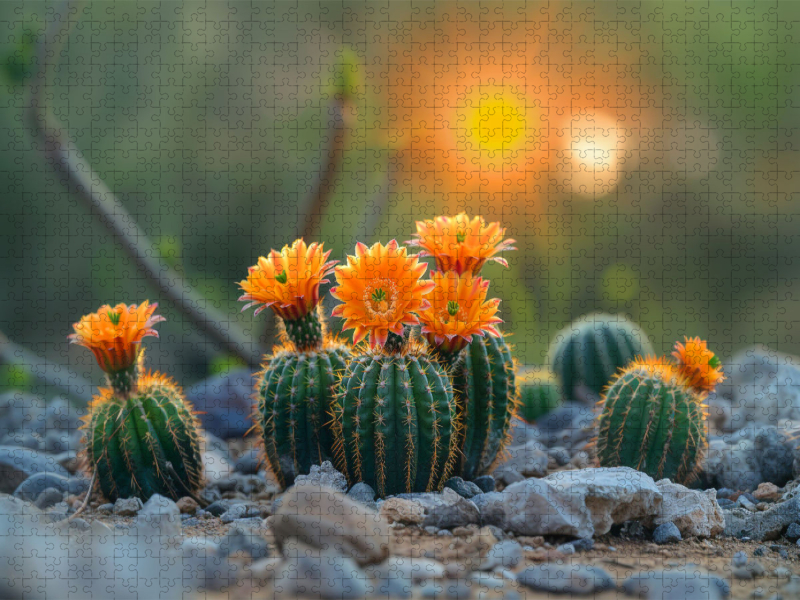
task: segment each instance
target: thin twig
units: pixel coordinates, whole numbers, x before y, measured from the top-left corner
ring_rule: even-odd
[[[202,508],[206,508],[210,503],[202,499],[186,486],[179,476],[171,462],[166,462],[166,469],[173,479],[182,488],[184,493],[191,498]]]
[[[61,182],[81,200],[104,225],[126,251],[149,280],[191,321],[202,331],[232,354],[256,368],[264,351],[232,322],[229,316],[209,306],[209,301],[193,289],[188,282],[159,258],[159,252],[114,194],[93,170],[59,122],[47,109],[45,103],[48,71],[57,61],[49,63],[47,59],[50,40],[57,35],[57,44],[63,44],[67,34],[64,19],[71,3],[67,3],[63,11],[57,12],[53,25],[38,41],[39,70],[31,81],[31,99],[29,117],[34,132],[41,140],[46,157],[56,171],[62,175]],[[51,49],[50,56],[60,56],[59,48]]]
[[[68,523],[79,516],[85,510],[88,505],[93,489],[95,481],[96,475],[96,471],[93,471],[92,475],[86,495],[83,502],[76,512],[64,519],[55,523],[57,525]]]
[[[65,366],[51,362],[36,355],[8,339],[4,333],[0,331],[0,363],[11,364],[25,368],[35,378],[68,394],[87,403],[91,400],[94,387],[91,383]]]
[[[329,145],[321,160],[321,167],[309,198],[305,203],[307,207],[305,225],[301,231],[301,235],[309,244],[313,235],[319,235],[320,224],[323,211],[335,187],[335,181],[342,158],[345,131],[344,122],[344,115],[345,101],[337,95],[331,102],[330,106],[331,118],[329,130]]]

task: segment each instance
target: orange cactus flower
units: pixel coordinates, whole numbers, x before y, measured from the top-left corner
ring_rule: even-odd
[[[515,241],[511,239],[503,240],[505,229],[497,222],[486,224],[481,216],[470,219],[464,212],[454,217],[440,216],[433,220],[420,221],[416,223],[417,232],[408,244],[422,248],[419,256],[433,256],[439,271],[454,271],[459,274],[466,272],[478,275],[486,261],[492,261],[508,267],[507,260],[495,255],[501,252],[515,249],[512,245]]]
[[[73,325],[74,333],[68,336],[69,342],[89,348],[93,353],[100,367],[109,374],[127,369],[135,364],[141,351],[141,340],[147,336],[158,337],[158,332],[152,327],[157,323],[165,320],[165,317],[153,314],[157,307],[156,303],[151,304],[146,300],[139,305],[131,305],[119,304],[112,308],[109,304],[101,306],[97,312],[86,315]]]
[[[678,363],[678,368],[692,387],[701,392],[713,392],[717,385],[724,380],[724,375],[719,358],[707,348],[707,342],[698,337],[692,338],[685,337],[685,343],[676,342],[673,354]]]
[[[685,383],[683,375],[673,362],[665,357],[648,356],[642,357],[640,356],[631,361],[628,365],[618,371],[618,375],[636,369],[643,370],[649,375],[661,378],[665,381],[670,381],[677,380]]]
[[[487,333],[499,338],[499,333],[494,325],[503,321],[497,316],[500,299],[486,300],[489,285],[489,281],[468,273],[458,274],[453,271],[444,272],[434,271],[431,276],[435,287],[430,297],[430,306],[419,313],[419,318],[422,325],[421,331],[431,345],[447,353],[456,353],[473,340],[473,336],[482,336]]]
[[[347,265],[334,268],[338,286],[331,290],[331,295],[343,303],[333,308],[332,315],[345,318],[343,330],[354,329],[353,344],[357,343],[369,336],[370,346],[385,345],[390,332],[402,336],[404,325],[419,325],[418,313],[430,305],[425,296],[433,290],[434,282],[421,280],[428,267],[419,261],[417,255],[407,255],[407,247],[402,247],[393,239],[385,246],[377,243],[370,247],[358,242],[355,256],[348,256]]]
[[[291,246],[285,245],[280,252],[272,250],[267,257],[260,257],[256,265],[250,267],[247,279],[239,282],[240,288],[245,292],[238,300],[249,302],[241,311],[260,305],[255,311],[256,315],[268,307],[285,320],[296,320],[308,314],[319,304],[319,289],[321,284],[329,282],[325,277],[329,275],[338,261],[327,261],[330,251],[325,252],[322,243],[313,243],[307,246],[303,239],[298,239]]]

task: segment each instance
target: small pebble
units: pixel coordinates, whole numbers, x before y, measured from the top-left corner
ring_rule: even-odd
[[[677,542],[683,540],[679,529],[674,523],[670,522],[658,526],[653,533],[653,541],[657,544],[665,544]]]
[[[732,561],[732,565],[737,568],[746,566],[748,559],[747,554],[742,551],[737,551],[733,556]]]

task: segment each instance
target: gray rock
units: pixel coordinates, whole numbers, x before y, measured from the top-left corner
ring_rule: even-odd
[[[63,501],[65,494],[61,491],[55,488],[47,488],[41,492],[34,503],[36,507],[44,510],[53,506]]]
[[[153,494],[137,513],[141,516],[172,516],[180,518],[180,511],[176,503],[172,500],[158,494]]]
[[[228,511],[232,505],[232,502],[229,500],[217,500],[207,506],[204,510],[212,515],[216,517],[220,517]]]
[[[674,543],[682,540],[681,532],[675,524],[671,523],[664,523],[655,528],[653,535],[653,541],[657,544],[661,545],[670,543]]]
[[[11,391],[0,395],[0,439],[19,430],[25,430],[42,436],[45,432],[45,402],[41,397],[19,391]]]
[[[314,548],[334,548],[338,553],[352,558],[362,565],[379,562],[388,555],[389,531],[388,522],[376,512],[332,489],[307,484],[293,486],[283,495],[274,515],[268,518],[277,546],[282,549],[292,538]]]
[[[602,569],[591,566],[572,564],[545,563],[528,567],[518,574],[517,580],[520,584],[538,591],[554,593],[578,595],[589,595],[616,588],[615,582],[611,576]]]
[[[207,431],[222,439],[239,438],[244,437],[253,425],[251,420],[253,387],[255,382],[250,369],[242,368],[203,380],[186,390],[186,397],[198,413],[202,427]]]
[[[763,477],[756,454],[755,441],[747,439],[741,439],[732,445],[720,438],[711,438],[704,466],[704,471],[709,480],[716,487],[726,487],[741,491],[748,491],[754,489],[763,481]]]
[[[137,497],[132,497],[130,498],[118,498],[114,504],[113,514],[120,516],[135,516],[143,507],[142,501]]]
[[[793,473],[794,448],[795,444],[791,435],[773,426],[761,428],[755,438],[755,449],[757,460],[762,476],[762,481],[769,482],[781,487],[792,479]],[[800,381],[797,381],[797,389],[800,394]]]
[[[261,511],[259,507],[242,503],[232,505],[220,518],[223,523],[231,523],[239,519],[260,518],[261,514]]]
[[[26,479],[37,473],[50,473],[69,478],[69,473],[50,456],[38,451],[12,446],[0,446],[0,493],[12,494]]]
[[[562,447],[549,448],[548,453],[549,457],[556,461],[559,466],[563,466],[569,464],[571,458],[570,452],[566,449]]]
[[[348,492],[347,496],[354,500],[362,503],[372,508],[377,508],[375,501],[375,496],[376,494],[372,487],[363,482],[356,483]]]
[[[226,537],[220,546],[219,552],[220,556],[227,557],[240,553],[247,555],[253,560],[269,557],[269,547],[266,541],[259,532],[260,527],[254,527],[239,523],[234,523],[230,528]]]
[[[732,565],[735,567],[745,567],[748,561],[748,558],[746,553],[742,551],[737,551],[732,558]]]
[[[519,418],[513,418],[510,425],[511,438],[509,442],[509,446],[523,446],[530,441],[541,441],[543,435],[536,425],[530,424]]]
[[[467,499],[469,499],[478,494],[484,493],[483,492],[480,487],[474,483],[465,481],[460,477],[452,477],[445,482],[444,487],[452,489],[461,496]]]
[[[505,540],[497,543],[489,550],[480,567],[484,571],[491,571],[499,567],[513,569],[523,560],[523,550],[521,545],[517,542],[513,540]]]
[[[2,441],[4,445],[21,447],[36,451],[45,451],[44,441],[39,435],[28,430],[21,430],[9,434],[4,437]]]
[[[498,573],[492,573],[476,572],[471,575],[470,580],[471,586],[474,591],[472,598],[479,600],[495,600],[499,599],[506,600],[521,600],[520,594],[511,584],[511,580]]]
[[[754,346],[738,352],[726,367],[726,372],[730,370],[730,380],[733,398],[731,404],[733,427],[738,430],[750,423],[774,425],[785,419],[795,420],[800,419],[800,360],[792,356],[773,351],[763,346]]]
[[[476,478],[473,482],[476,485],[485,493],[491,492],[495,491],[495,482],[494,478],[490,475],[485,475]]]
[[[198,587],[205,590],[212,591],[220,590],[236,582],[238,578],[236,570],[229,562],[226,557],[221,556],[219,546],[207,538],[188,538],[182,543],[181,550],[184,570],[191,573],[196,578]]]
[[[616,467],[559,472],[542,479],[531,479],[511,485],[500,493],[484,494],[480,501],[482,524],[496,526],[519,535],[570,535],[578,537],[590,537],[607,533],[613,525],[657,515],[661,509],[662,495],[649,476],[626,467]]]
[[[309,554],[300,547],[286,558],[281,571],[274,581],[274,589],[285,597],[303,597],[327,599],[349,599],[366,597],[368,591],[366,575],[351,558],[339,555],[329,550]]]
[[[308,484],[326,487],[341,492],[346,492],[347,488],[347,481],[345,476],[333,467],[331,461],[325,461],[320,465],[312,465],[309,474],[305,475],[298,475],[295,479],[295,485],[301,485]]]
[[[493,477],[496,481],[506,486],[508,486],[525,480],[525,477],[517,470],[507,465],[500,465],[493,473]]]
[[[408,500],[422,507],[425,514],[421,526],[434,526],[438,529],[446,529],[480,523],[480,512],[474,503],[462,497],[450,488],[444,488],[441,493],[399,494],[394,497],[401,499]]]
[[[748,537],[754,540],[759,541],[778,539],[791,523],[800,521],[800,498],[795,498],[776,504],[766,511],[752,512],[739,508],[723,511],[725,520],[725,535],[736,537]]]
[[[399,579],[416,585],[429,580],[438,580],[444,578],[446,573],[444,565],[434,560],[424,557],[412,557],[392,556],[380,564],[367,569],[367,573],[378,579]]]
[[[20,484],[14,492],[14,496],[18,497],[24,500],[31,501],[35,500],[45,489],[52,488],[57,490],[65,494],[78,495],[87,491],[89,486],[89,481],[83,478],[74,478],[47,472],[40,472],[30,477]]]
[[[539,442],[531,441],[524,446],[512,447],[506,448],[508,459],[501,465],[508,469],[512,469],[527,477],[544,477],[547,473],[549,458],[545,449]]]
[[[743,494],[737,498],[736,504],[741,507],[751,512],[755,512],[757,509],[756,504],[749,499],[746,495]]]
[[[688,565],[682,569],[666,570],[660,571],[652,570],[640,572],[629,577],[622,585],[622,589],[627,595],[650,600],[688,599],[697,600],[721,600],[730,596],[730,587],[723,579],[702,571],[692,565]]]
[[[260,451],[256,448],[252,448],[246,450],[242,455],[237,458],[234,464],[234,470],[235,472],[247,475],[257,475],[261,466],[261,458]]]
[[[673,483],[667,478],[656,483],[663,499],[658,514],[644,521],[647,527],[654,528],[666,523],[673,523],[678,529],[683,537],[712,537],[720,534],[724,530],[725,524],[721,509],[716,500],[716,491],[712,489],[707,491],[691,490],[679,484]]]
[[[793,542],[800,538],[800,523],[795,522],[790,524],[785,534],[786,538]]]

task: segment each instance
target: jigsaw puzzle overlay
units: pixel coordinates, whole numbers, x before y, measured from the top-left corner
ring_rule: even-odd
[[[800,295],[797,154],[800,3],[787,1],[419,2],[201,1],[105,2],[7,0],[0,13],[0,271],[5,293],[0,296],[0,598],[56,600],[86,598],[453,598],[800,598],[800,342],[793,336]]]

